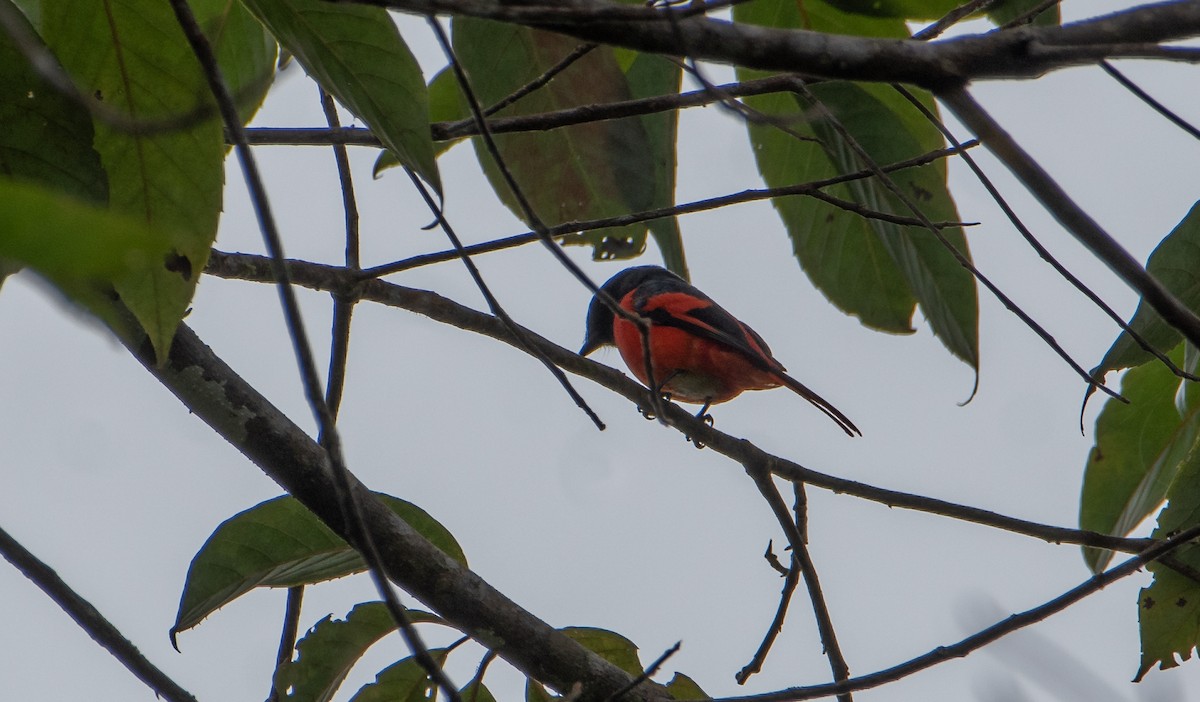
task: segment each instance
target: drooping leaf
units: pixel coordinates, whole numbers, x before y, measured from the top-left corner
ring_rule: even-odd
[[[1147,263],[1147,270],[1189,309],[1200,312],[1200,202],[1196,202],[1186,215],[1152,252]],[[1164,351],[1175,347],[1183,337],[1143,300],[1138,306],[1129,326],[1153,347]],[[1135,343],[1127,332],[1122,332],[1107,352],[1101,362],[1092,372],[1102,375],[1110,371],[1136,366],[1152,360],[1153,356]]]
[[[458,82],[453,71],[449,66],[440,70],[428,84],[429,114],[430,123],[457,121],[471,117],[459,92]],[[373,167],[373,176],[378,179],[385,170],[402,165],[400,161],[391,150],[384,149],[379,154]],[[434,155],[438,157],[462,141],[465,137],[454,139],[433,141]]]
[[[936,236],[922,227],[905,226],[866,217],[809,197],[795,196],[774,199],[802,267],[820,290],[841,310],[859,317],[867,326],[895,333],[910,333],[914,303],[920,305],[934,333],[957,358],[978,369],[978,302],[974,280]],[[889,86],[842,83],[812,85],[817,107],[785,94],[748,98],[747,103],[765,113],[785,117],[793,135],[767,124],[748,125],[760,173],[769,186],[793,185],[860,170],[864,167],[824,115],[826,110],[841,123],[876,162],[883,165],[911,158],[945,146],[938,130]],[[907,27],[900,20],[870,18],[842,12],[818,0],[805,1],[803,14],[794,3],[746,3],[734,7],[735,20],[771,26],[795,27],[868,36],[908,37]],[[946,186],[946,165],[941,161],[891,174],[893,180],[932,222],[958,220],[957,210]],[[909,209],[873,177],[830,188],[826,192],[874,211],[911,217]],[[962,229],[950,227],[940,230],[953,247],[970,260]],[[928,93],[915,93],[928,110],[938,112]],[[747,78],[762,74],[741,70],[738,77]]]
[[[333,620],[331,616],[327,616],[310,629],[296,644],[297,657],[277,670],[274,683],[282,699],[292,702],[328,702],[334,695],[351,668],[374,643],[396,630],[396,625],[383,601],[357,604],[343,620]],[[415,623],[444,623],[440,617],[426,612],[407,610],[409,620]]]
[[[351,698],[350,702],[426,702],[432,697],[434,685],[419,664],[412,658],[406,658],[380,671],[375,681],[364,686]],[[444,662],[448,654],[447,648],[429,649],[430,656],[440,665]]]
[[[0,259],[35,269],[65,294],[111,323],[108,300],[105,291],[143,275],[160,260],[173,244],[169,230],[149,226],[142,220],[64,195],[59,190],[0,177]]]
[[[420,68],[388,13],[383,8],[325,2],[321,0],[242,0],[317,82],[343,105],[366,123],[400,161],[411,168],[441,195],[442,188],[429,129],[429,105],[426,85]]]
[[[118,285],[118,293],[148,334],[161,361],[166,353],[177,326],[187,308],[215,237],[222,199],[224,142],[222,127],[212,109],[207,84],[168,4],[153,0],[126,0],[120,3],[81,3],[70,0],[44,0],[41,4],[40,34],[82,90],[101,99],[110,108],[135,120],[178,121],[173,129],[132,132],[97,123],[94,143],[108,176],[110,206],[116,211],[136,216],[151,226],[179,233],[175,248],[141,278]],[[229,8],[227,0],[198,0],[191,5],[205,27]]]
[[[500,154],[538,217],[549,226],[572,221],[610,217],[668,205],[673,197],[674,117],[660,115],[587,123],[540,133],[496,134]],[[560,62],[578,46],[577,41],[555,34],[487,20],[456,17],[453,24],[454,47],[483,106],[493,105]],[[500,111],[498,117],[538,113],[623,100],[679,84],[673,67],[653,57],[635,59],[626,75],[611,48],[601,46],[588,52],[547,84]],[[647,223],[591,231],[565,238],[565,243],[590,244],[596,259],[620,259],[638,256],[644,249]],[[491,185],[505,205],[528,224],[524,211],[479,137],[472,140]],[[655,225],[656,236],[667,243],[663,253],[679,266],[669,226]]]
[[[1184,407],[1182,413],[1175,403],[1181,380],[1160,364],[1147,364],[1131,370],[1122,379],[1121,392],[1131,403],[1125,404],[1110,398],[1096,421],[1095,444],[1089,454],[1084,476],[1080,510],[1080,528],[1124,537],[1161,505],[1169,486],[1181,470],[1200,459],[1200,417],[1193,407]],[[1106,568],[1112,556],[1111,551],[1084,547],[1084,559],[1094,573]],[[1173,355],[1179,361],[1183,354],[1178,348]]]
[[[172,636],[194,626],[215,610],[256,587],[287,587],[324,581],[362,571],[366,567],[360,555],[294,498],[286,496],[266,501],[225,521],[216,529],[193,559],[186,578],[176,621],[170,632]],[[465,556],[451,534],[439,523],[418,507],[398,498],[376,493],[379,498],[402,519],[447,554],[465,565]]]

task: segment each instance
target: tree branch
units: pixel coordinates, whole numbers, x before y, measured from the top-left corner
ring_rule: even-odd
[[[798,72],[821,78],[909,83],[932,89],[945,89],[979,79],[1028,78],[1071,65],[1094,63],[1100,59],[1145,54],[1146,45],[1200,35],[1200,2],[1158,2],[1063,26],[1023,27],[932,42],[870,38],[739,24],[697,16],[677,20],[675,28],[666,13],[604,0],[558,0],[544,4],[498,0],[369,0],[365,3],[422,15],[447,14],[486,18],[550,30],[583,40],[650,52],[713,61],[764,70]]]
[[[1148,539],[1129,539],[1080,530],[1041,524],[998,514],[991,511],[865,484],[812,470],[792,461],[767,453],[750,442],[724,433],[695,418],[691,413],[671,403],[666,403],[664,416],[667,423],[741,465],[766,462],[772,473],[790,481],[799,481],[840,494],[846,494],[890,506],[931,513],[993,527],[1059,544],[1066,543],[1091,546],[1125,552],[1137,552],[1154,542]],[[313,289],[337,293],[358,286],[360,299],[405,309],[462,329],[491,337],[519,349],[519,344],[495,317],[466,307],[433,292],[404,287],[379,280],[360,281],[349,272],[339,267],[292,260],[287,263],[294,283]],[[587,378],[637,403],[649,406],[649,393],[646,388],[615,369],[590,360],[549,341],[526,329],[526,340],[537,345],[557,365],[567,371]],[[268,283],[272,281],[269,263],[265,257],[246,254],[232,254],[213,250],[206,272],[221,277]]]

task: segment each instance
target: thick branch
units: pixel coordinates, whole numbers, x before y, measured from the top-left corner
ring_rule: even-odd
[[[487,18],[551,30],[583,40],[669,55],[680,55],[758,69],[801,73],[822,78],[911,83],[930,88],[945,88],[977,79],[1034,77],[1062,67],[1096,62],[1103,58],[1145,55],[1149,44],[1200,35],[1200,2],[1155,3],[1059,27],[1024,27],[933,42],[870,38],[739,24],[698,16],[669,21],[665,11],[650,10],[605,0],[559,0],[543,3],[496,0],[367,0],[372,4],[419,14],[448,14]],[[1183,60],[1198,60],[1195,55],[1185,54]]]
[[[628,684],[631,677],[503,596],[475,573],[456,563],[384,506],[352,475],[347,474],[357,501],[361,506],[365,525],[379,553],[388,577],[448,620],[531,677],[563,692],[578,682],[582,687],[580,702],[595,702]],[[356,548],[361,548],[344,521],[326,451],[224,363],[185,325],[179,326],[167,364],[157,368],[151,347],[145,340],[126,344],[142,364],[185,405]],[[659,685],[643,685],[629,693],[628,699],[650,702],[668,697]]]

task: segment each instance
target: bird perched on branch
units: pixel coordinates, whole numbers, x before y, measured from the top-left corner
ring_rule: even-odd
[[[586,338],[580,353],[585,356],[605,345],[615,345],[632,373],[653,391],[668,394],[672,400],[704,405],[697,416],[702,418],[710,405],[729,401],[744,391],[788,387],[821,410],[851,436],[862,433],[842,412],[787,373],[783,365],[776,360],[762,337],[681,277],[659,266],[637,266],[618,272],[601,287],[623,310],[649,321],[648,350],[654,378],[650,378],[645,365],[647,350],[637,324],[616,314],[598,294],[591,300],[587,315]]]

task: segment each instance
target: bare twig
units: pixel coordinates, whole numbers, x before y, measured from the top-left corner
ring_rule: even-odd
[[[245,139],[242,125],[212,49],[186,0],[170,0],[171,7],[193,52],[198,60],[217,104],[227,132],[231,135],[267,249],[270,253],[285,320],[299,367],[305,396],[320,429],[321,444],[328,456],[343,511],[354,537],[350,542],[357,544],[379,592],[415,659],[451,702],[460,702],[457,689],[430,654],[404,610],[384,573],[379,555],[352,490],[333,417],[323,395],[315,363],[284,262],[281,240],[255,160]]]
[[[107,650],[136,677],[147,685],[156,695],[172,702],[197,702],[195,698],[144,657],[137,648],[90,603],[73,590],[55,571],[35,556],[4,530],[0,528],[0,554],[52,599],[97,643]]]
[[[912,35],[912,39],[919,40],[930,40],[939,36],[948,29],[970,15],[985,10],[990,6],[994,4],[999,0],[970,0],[955,8],[941,18]]]
[[[525,350],[541,362],[560,384],[574,402],[588,417],[599,430],[604,431],[605,425],[574,387],[564,373],[543,353],[535,346],[526,342],[522,329],[506,312],[492,293],[470,256],[465,252],[461,241],[446,218],[441,208],[418,176],[410,169],[406,168],[406,172],[434,215],[437,223],[443,230],[452,244],[493,314],[500,319]]]
[[[284,667],[288,665],[292,660],[298,635],[304,589],[303,584],[287,588],[285,611],[283,620],[284,624],[280,637],[271,689],[267,697],[267,702],[279,702],[286,693],[280,690],[275,683]]]
[[[957,116],[1017,177],[1026,187],[1063,226],[1132,289],[1139,293],[1143,300],[1194,345],[1200,345],[1200,319],[1184,305],[1156,279],[1126,250],[1065,192],[1061,187],[991,116],[962,86],[936,94]]]
[[[1200,139],[1200,130],[1150,95],[1109,62],[1102,61],[1098,64],[1104,71],[1130,92],[1158,113],[1194,138]]]
[[[509,189],[516,200],[525,220],[546,248],[560,264],[591,292],[598,297],[618,316],[635,324],[642,338],[644,368],[650,378],[655,378],[649,343],[649,321],[624,309],[604,291],[599,288],[574,261],[569,258],[553,238],[509,168],[494,139],[474,91],[456,55],[443,27],[436,17],[431,14],[426,18],[458,80],[461,89],[488,152]],[[650,404],[656,416],[661,416],[663,401],[658,392],[650,392]]]
[[[805,539],[793,516],[789,511],[772,479],[772,475],[766,464],[750,463],[743,466],[768,504],[787,537],[792,550],[793,565],[791,570],[799,570],[808,591],[821,642],[835,681],[844,682],[849,679],[849,668],[842,653],[821,587],[820,582]],[[837,695],[839,702],[853,702],[849,691],[839,691]]]
[[[1177,376],[1191,380],[1200,380],[1200,378],[1179,368],[1162,352],[1152,346],[1138,333],[1113,309],[1055,258],[1034,236],[1011,207],[972,156],[965,151],[960,151],[960,156],[1028,244],[1065,279],[1115,322],[1140,347],[1154,356]],[[894,88],[931,122],[953,146],[959,146],[957,139],[941,120],[904,87],[896,84]],[[1083,419],[1081,413],[1081,430]]]
[[[1044,620],[1113,583],[1138,571],[1148,564],[1200,537],[1200,525],[1180,533],[1174,537],[1157,542],[1132,558],[1091,578],[1072,589],[1038,606],[1010,616],[953,644],[941,646],[913,659],[889,668],[841,682],[793,688],[760,695],[720,698],[713,702],[789,702],[819,698],[843,692],[869,689],[901,679],[944,662],[965,656],[1017,630]]]
[[[676,642],[644,669],[642,673],[630,681],[628,685],[608,696],[603,702],[614,702],[622,698],[639,685],[647,681],[656,674],[663,664],[672,656],[680,650],[682,642]]]
[[[1117,400],[1127,403],[1127,399],[1109,388],[1089,373],[1066,352],[1053,336],[1030,316],[975,266],[969,258],[949,241],[942,232],[931,223],[910,196],[879,168],[875,161],[841,123],[819,100],[807,87],[802,80],[798,78],[795,82],[798,92],[811,102],[822,107],[827,122],[864,165],[875,173],[879,182],[906,207],[953,257],[965,269],[991,292],[996,299],[1015,315],[1081,377],[1090,386],[1102,391]]]
[[[668,423],[742,465],[759,461],[769,465],[774,474],[791,481],[798,481],[836,493],[850,495],[889,506],[935,514],[995,528],[1057,544],[1074,544],[1127,552],[1138,552],[1153,541],[1116,537],[1089,531],[1047,525],[999,514],[988,510],[879,487],[826,474],[761,450],[751,442],[716,430],[681,408],[668,404],[666,418]],[[436,321],[491,337],[520,349],[518,344],[501,322],[492,316],[466,307],[433,292],[404,287],[380,280],[360,281],[340,267],[290,260],[287,265],[295,283],[316,290],[335,290],[361,285],[361,299],[408,310]],[[527,330],[526,337],[563,369],[589,379],[635,402],[647,402],[646,388],[617,370],[582,357]],[[234,254],[213,250],[206,272],[221,277],[266,283],[273,282],[269,259],[251,254]]]
[[[678,205],[594,220],[566,222],[546,229],[550,237],[559,237],[578,232],[614,227],[662,218],[716,209],[731,205],[782,197],[804,195],[819,197],[832,204],[843,201],[819,193],[823,188],[873,176],[869,169],[807,183],[772,188],[744,190],[738,193],[695,201]],[[424,254],[366,269],[362,273],[363,277],[380,277],[405,270],[455,259],[459,254],[453,250]],[[537,233],[527,232],[479,244],[464,247],[464,251],[472,255],[516,247],[542,240]],[[936,150],[911,159],[884,166],[883,170],[891,172],[925,164],[957,152],[955,148]],[[962,144],[962,149],[970,149],[977,145],[974,141]],[[955,223],[935,223],[935,226],[950,226]]]

